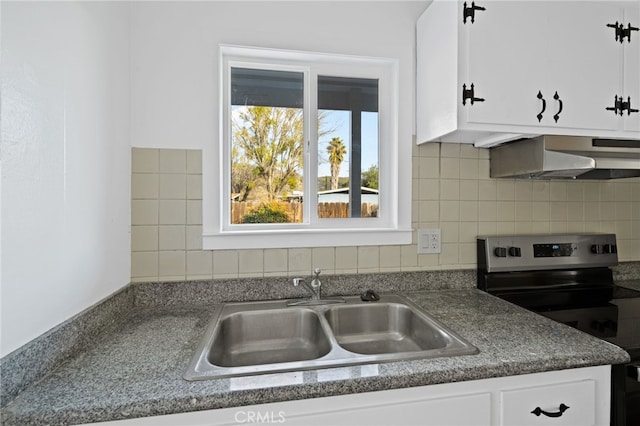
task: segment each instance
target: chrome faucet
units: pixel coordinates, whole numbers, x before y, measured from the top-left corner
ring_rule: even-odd
[[[315,268],[313,272],[314,276],[309,284],[302,278],[293,278],[293,286],[298,287],[301,283],[304,288],[308,290],[311,296],[311,300],[321,300],[321,282],[319,276],[322,270]]]
[[[304,278],[293,278],[293,284],[296,288],[301,285],[310,293],[310,299],[294,300],[287,303],[288,306],[300,306],[319,305],[328,304],[345,303],[344,299],[340,298],[322,299],[321,289],[322,285],[319,276],[322,271],[316,267],[313,271],[313,276],[309,285]]]
[[[319,268],[315,268],[313,272],[314,276],[310,284],[313,293],[312,298],[321,299],[321,282],[319,278],[321,271]]]

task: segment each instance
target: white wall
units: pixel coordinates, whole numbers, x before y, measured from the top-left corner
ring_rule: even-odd
[[[132,5],[132,27],[131,40],[132,62],[132,146],[148,148],[187,148],[204,149],[218,143],[218,74],[219,44],[226,44],[367,56],[398,58],[400,62],[400,138],[406,140],[412,137],[414,102],[414,68],[415,22],[428,2],[365,2],[355,1],[338,3],[323,1],[247,2],[216,2],[139,2]]]
[[[621,261],[640,260],[640,179],[589,182],[496,180],[489,177],[489,151],[458,144],[426,144],[413,148],[412,164],[403,165],[412,173],[412,224],[414,228],[442,228],[442,252],[438,254],[417,254],[416,238],[412,245],[249,250],[202,250],[202,195],[212,188],[205,172],[188,170],[183,159],[203,155],[206,160],[218,142],[218,44],[225,44],[397,58],[400,66],[400,140],[410,139],[414,125],[414,97],[415,23],[428,1],[354,2],[212,2],[140,2],[132,5],[131,49],[132,53],[132,143],[140,157],[142,167],[134,172],[132,281],[154,281],[301,274],[319,266],[328,273],[348,273],[473,268],[476,262],[476,237],[480,234],[617,232]],[[162,174],[166,172],[157,164],[162,156],[179,158],[182,188],[176,200],[163,199]],[[175,168],[166,173],[177,174]]]
[[[129,5],[124,3],[69,2],[16,3],[2,1],[2,101],[1,108],[2,206],[1,357],[127,284],[130,273],[130,253],[129,32]]]
[[[132,281],[152,281],[298,274],[319,266],[328,273],[342,273],[474,268],[476,261],[476,238],[478,234],[617,232],[621,261],[640,260],[640,179],[596,182],[539,182],[490,179],[488,151],[457,144],[426,144],[413,148],[413,163],[404,165],[412,174],[412,224],[414,228],[442,228],[442,254],[417,254],[417,244],[397,246],[312,247],[299,249],[233,250],[202,251],[202,195],[212,189],[205,173],[185,170],[184,157],[202,155],[206,159],[218,142],[218,45],[224,44],[398,58],[400,69],[400,140],[410,139],[414,125],[414,98],[415,22],[429,2],[398,2],[355,1],[339,3],[306,1],[284,2],[209,2],[141,2],[131,5],[132,128],[131,143],[142,159],[143,168],[134,171]],[[161,156],[180,158],[182,190],[179,200],[163,200],[157,180],[165,171],[157,164]],[[177,204],[179,215],[168,214]],[[156,165],[149,169],[147,161]]]

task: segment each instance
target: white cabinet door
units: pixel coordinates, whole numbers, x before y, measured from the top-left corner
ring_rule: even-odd
[[[624,79],[623,96],[631,99],[631,108],[640,110],[640,31],[632,31],[630,43],[626,40],[622,43],[624,51]],[[624,18],[623,22],[626,28],[630,23],[632,27],[640,28],[640,2],[627,2],[624,11]],[[625,131],[640,131],[640,112],[626,114],[622,117]]]
[[[596,383],[593,379],[576,382],[501,391],[501,425],[505,426],[580,425],[596,425]]]
[[[467,79],[473,83],[477,96],[486,98],[484,102],[478,102],[468,109],[468,122],[565,128],[615,130],[620,127],[620,120],[603,107],[621,87],[622,47],[611,42],[612,32],[606,25],[608,18],[615,22],[622,14],[622,7],[618,4],[590,1],[588,9],[575,2],[508,2],[481,2],[487,9],[479,13],[474,24],[466,28],[469,46]]]
[[[103,426],[227,426],[243,424],[279,424],[301,426],[360,426],[416,425],[425,426],[491,426],[491,394],[484,385],[472,387],[475,391],[466,391],[460,383],[448,384],[329,397],[202,411],[102,423]]]
[[[531,2],[508,2],[479,2],[486,10],[478,12],[473,24],[468,23],[463,25],[464,35],[468,40],[467,71],[463,82],[468,86],[473,83],[475,95],[485,101],[464,105],[467,121],[472,123],[537,125],[536,113],[541,110],[539,106],[540,102],[536,97],[537,91],[545,85],[545,75],[546,71],[544,37],[535,35],[548,12]]]
[[[485,426],[491,425],[491,397],[490,393],[468,395],[409,401],[400,403],[382,400],[375,404],[345,406],[340,408],[329,405],[322,410],[317,403],[315,411],[290,416],[286,418],[286,424],[304,426],[324,426],[328,425],[363,426],[413,425],[428,426],[466,426],[470,425]]]
[[[547,39],[546,47],[548,60],[547,80],[548,94],[552,96],[557,92],[563,102],[563,110],[559,114],[557,124],[553,118],[558,110],[557,102],[552,102],[551,109],[543,120],[548,124],[566,128],[612,130],[621,129],[620,119],[606,109],[612,98],[611,94],[621,90],[622,82],[622,50],[620,43],[616,43],[611,30],[606,24],[621,18],[623,9],[619,3],[590,2],[588,8],[584,7],[578,2],[559,2],[553,6],[553,11],[548,18],[548,24],[552,32]]]

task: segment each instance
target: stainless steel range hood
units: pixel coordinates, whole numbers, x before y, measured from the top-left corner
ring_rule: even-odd
[[[575,179],[609,179],[635,177],[640,177],[640,140],[628,140],[600,139],[588,137],[546,135],[528,139],[522,139],[507,143],[490,149],[490,174],[492,178],[508,177],[513,178],[546,179],[566,178]]]

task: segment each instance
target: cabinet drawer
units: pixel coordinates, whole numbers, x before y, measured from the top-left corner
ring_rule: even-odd
[[[594,425],[596,421],[596,383],[593,379],[580,381],[501,391],[500,395],[501,401],[501,425],[506,426],[551,425],[579,425],[583,426]]]
[[[323,426],[327,425],[362,426],[412,425],[421,426],[489,426],[491,422],[491,397],[490,393],[470,395],[452,396],[433,399],[428,398],[404,402],[386,402],[382,400],[375,402],[378,397],[382,397],[386,399],[391,391],[387,391],[386,396],[383,392],[376,396],[376,393],[368,394],[368,400],[367,404],[340,406],[326,405],[321,412],[316,408],[308,412],[293,412],[286,419],[286,425],[303,426]]]

